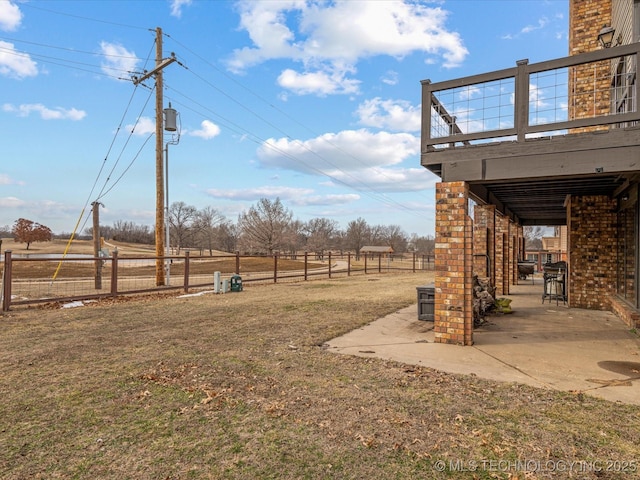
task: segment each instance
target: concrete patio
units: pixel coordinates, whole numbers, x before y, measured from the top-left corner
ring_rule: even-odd
[[[640,336],[615,315],[609,312],[570,308],[555,300],[542,303],[542,279],[536,276],[533,283],[529,280],[511,288],[512,314],[495,314],[487,317],[487,323],[474,331],[474,345],[466,347],[434,343],[433,322],[418,320],[417,305],[413,305],[328,342],[328,350],[335,353],[382,358],[429,367],[450,373],[471,374],[491,380],[521,383],[537,387],[588,394],[611,401],[640,405]]]

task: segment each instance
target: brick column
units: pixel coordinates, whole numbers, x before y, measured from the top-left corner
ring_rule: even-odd
[[[509,285],[517,285],[518,274],[517,267],[518,254],[519,246],[518,231],[519,225],[510,220],[509,225],[509,249],[510,253],[509,264]]]
[[[511,255],[509,246],[510,242],[509,235],[510,218],[498,213],[495,220],[495,279],[496,295],[509,295],[510,273],[510,260]]]
[[[434,322],[435,342],[440,343],[467,345],[473,345],[472,285],[473,251],[473,228],[471,219],[468,214],[468,185],[464,182],[442,182],[436,184],[436,223],[435,258],[435,291]]]
[[[599,310],[606,310],[610,308],[609,297],[615,294],[616,278],[616,260],[617,222],[616,201],[606,196],[585,196],[581,197],[572,197],[567,212],[569,236],[569,281],[568,285],[569,303],[571,307]]]
[[[474,263],[474,272],[480,277],[488,278],[492,286],[495,284],[495,205],[476,205],[474,209],[473,243]]]
[[[609,75],[611,67],[611,61],[604,61],[597,64],[578,65],[569,69],[569,102],[568,109],[569,119],[587,118],[610,113],[610,80]],[[612,21],[612,0],[569,0],[569,55],[576,55],[600,49],[597,39],[598,34],[605,24],[610,26]],[[607,127],[598,126],[572,129],[569,133],[577,133],[598,130],[607,130]]]

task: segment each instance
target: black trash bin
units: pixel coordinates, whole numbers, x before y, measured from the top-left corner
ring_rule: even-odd
[[[435,288],[433,284],[422,286],[417,287],[418,309],[418,319],[426,321],[434,321],[435,301]]]

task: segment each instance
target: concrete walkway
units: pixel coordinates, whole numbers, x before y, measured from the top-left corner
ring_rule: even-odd
[[[640,405],[640,337],[612,313],[571,308],[553,301],[542,304],[542,279],[536,278],[533,283],[521,281],[521,285],[511,287],[512,315],[488,315],[486,325],[474,330],[474,345],[466,347],[434,343],[433,322],[418,320],[417,305],[413,305],[328,342],[329,351],[343,354],[376,357],[429,367],[451,373],[472,374],[491,380],[522,383],[538,387],[589,394],[611,401]]]

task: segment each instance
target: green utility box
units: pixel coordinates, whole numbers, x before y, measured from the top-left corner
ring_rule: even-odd
[[[230,281],[230,288],[231,292],[241,292],[243,289],[242,283],[242,279],[240,275],[235,274],[231,276]]]
[[[435,288],[433,284],[422,286],[417,287],[418,309],[418,319],[426,321],[434,321],[435,307]]]

